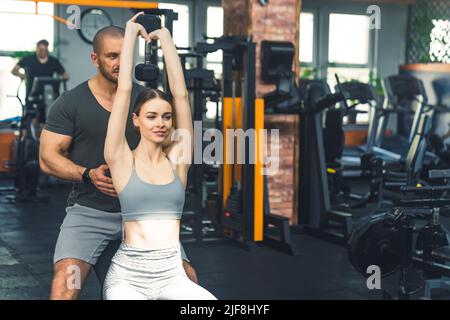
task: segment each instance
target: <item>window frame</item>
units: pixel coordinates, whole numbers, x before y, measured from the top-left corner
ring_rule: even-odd
[[[207,3],[206,7],[205,5],[205,15],[207,18],[203,20],[205,21],[204,25],[205,27],[204,34],[207,35],[207,29],[208,23],[207,24],[208,15],[207,17],[208,8],[211,7],[218,7],[222,8],[222,6],[220,5],[210,3]],[[208,56],[207,55],[204,62],[206,69],[208,65],[214,65],[222,67],[222,65],[223,61],[214,61],[208,60]],[[221,78],[223,73],[223,69],[219,77]],[[215,75],[218,76],[218,74]]]
[[[58,24],[60,24],[56,20],[49,16],[44,16],[53,20],[52,29],[53,27],[53,39],[46,39],[52,43],[52,51],[49,51],[49,55],[56,56],[54,57],[60,58],[60,53],[59,46],[54,44],[58,42],[59,36],[59,28]],[[14,65],[17,65],[21,58],[17,57],[15,53],[24,51],[26,50],[13,50],[15,51],[7,50],[0,50],[0,57],[6,57],[11,58],[16,61],[14,61]],[[60,6],[54,4],[50,4],[53,6],[53,11],[54,15],[60,16]],[[19,94],[23,102],[25,97],[25,86],[26,85],[22,84],[22,88],[20,88]],[[35,43],[30,52],[29,50],[30,54],[35,54],[36,50],[36,46]],[[3,102],[5,98],[14,99],[13,97],[0,97],[0,102]],[[19,110],[17,110],[17,116],[20,116],[22,111],[18,105]],[[13,95],[17,92],[7,92],[7,94],[11,94]],[[0,103],[0,108],[4,108],[4,105]],[[9,73],[7,76],[16,77]]]
[[[194,27],[195,29],[194,22],[194,15],[196,14],[193,14],[195,5],[194,6],[194,1],[190,0],[163,0],[165,1],[160,1],[158,2],[164,3],[168,3],[178,5],[187,5],[189,12],[189,30],[188,35],[189,37],[188,42],[188,46],[191,46],[194,38]]]
[[[50,53],[48,54],[55,56],[59,59],[59,51],[55,43],[57,43],[58,35],[59,37],[58,30],[57,21],[51,17],[49,16],[45,16],[49,19],[53,19],[53,39],[46,39],[53,44],[52,45],[53,50],[48,52]],[[0,56],[15,57],[16,52],[21,52],[22,50],[11,51],[9,50],[1,50],[1,47],[0,49]],[[53,11],[54,15],[59,15],[60,6],[58,6],[52,3],[48,4],[53,6]],[[32,50],[29,52],[35,52],[35,45]]]
[[[310,12],[315,15],[314,30],[316,34],[314,37],[315,42],[314,47],[314,53],[313,64],[301,63],[300,61],[300,67],[312,67],[317,69],[317,74],[319,78],[327,78],[328,67],[345,68],[367,68],[371,71],[376,71],[379,30],[373,29],[369,29],[369,37],[368,64],[355,64],[329,63],[328,59],[329,49],[329,34],[330,14],[342,14],[361,15],[370,16],[366,11],[366,7],[360,5],[354,4],[349,5],[345,8],[336,6],[314,5],[309,5],[305,2],[303,5],[302,12]]]
[[[319,11],[318,9],[308,8],[309,9],[302,10],[300,14],[303,13],[309,13],[313,14],[313,34],[314,32],[313,41],[313,57],[312,62],[304,62],[300,61],[300,50],[297,59],[300,66],[300,67],[313,68],[317,68],[318,63],[319,45],[320,26],[319,23]],[[300,35],[299,33],[299,37],[300,39]]]
[[[362,12],[350,10],[344,10],[332,9],[327,12],[327,26],[326,31],[327,35],[326,40],[327,38],[327,50],[326,55],[327,63],[327,67],[346,68],[367,68],[373,70],[374,66],[375,66],[374,62],[375,56],[375,34],[373,29],[369,29],[369,33],[368,46],[369,44],[368,53],[368,60],[367,64],[345,63],[330,63],[328,60],[329,50],[328,41],[329,37],[330,15],[333,14],[359,15],[368,16],[367,12]]]

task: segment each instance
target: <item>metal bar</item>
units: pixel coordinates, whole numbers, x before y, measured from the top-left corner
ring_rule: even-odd
[[[25,1],[38,3],[39,2],[44,2],[57,4],[72,5],[88,6],[109,7],[127,8],[150,9],[154,9],[158,8],[158,3],[154,2],[147,2],[125,1],[101,0],[17,0],[20,1]]]
[[[242,169],[243,179],[243,191],[245,196],[245,200],[243,204],[243,212],[246,216],[245,223],[245,230],[244,239],[247,241],[255,241],[255,207],[254,198],[249,195],[254,195],[255,189],[255,165],[251,163],[250,164],[251,154],[254,154],[254,146],[250,146],[250,138],[247,144],[244,140],[246,158]],[[243,86],[243,96],[246,104],[243,103],[243,127],[244,131],[255,128],[255,85],[256,81],[255,56],[255,44],[250,39],[245,45],[245,86]]]
[[[36,12],[30,13],[32,12],[14,12],[4,11],[0,11],[1,14],[17,14],[24,15],[22,14],[31,15],[37,15],[46,16],[50,17],[59,22],[66,25],[71,25],[71,23],[67,20],[61,17],[55,15],[40,13]]]
[[[263,160],[264,154],[264,136],[263,132],[264,126],[264,99],[256,99],[255,104],[255,122],[254,126],[255,130],[255,143],[254,150],[255,154],[254,177],[254,241],[263,241],[264,225],[264,196],[265,198],[264,191]],[[289,225],[287,221],[287,228],[286,226],[282,229],[282,233],[284,241],[289,241]]]

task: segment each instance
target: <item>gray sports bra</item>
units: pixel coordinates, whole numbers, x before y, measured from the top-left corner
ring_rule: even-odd
[[[171,183],[160,185],[152,184],[142,181],[136,173],[134,157],[133,164],[130,178],[126,186],[118,195],[122,211],[122,215],[123,221],[149,220],[166,219],[181,219],[185,198],[185,192],[184,187],[175,170],[172,168],[175,178]]]

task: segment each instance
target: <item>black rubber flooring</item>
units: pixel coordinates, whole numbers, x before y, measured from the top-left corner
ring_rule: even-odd
[[[259,245],[252,251],[244,250],[233,242],[225,239],[207,242],[189,242],[184,244],[187,253],[197,271],[200,284],[209,290],[220,299],[381,299],[381,291],[368,289],[364,278],[356,272],[348,260],[347,252],[345,248],[308,235],[300,235],[293,238],[300,252],[294,257],[264,245]],[[5,196],[0,193],[0,299],[48,299],[52,275],[52,256],[59,229],[65,214],[65,200],[70,190],[67,186],[44,190],[52,197],[49,204],[30,203],[24,204],[5,203]],[[100,287],[94,273],[90,274],[80,299],[100,299]],[[382,280],[382,288],[394,288],[397,280],[394,278]]]

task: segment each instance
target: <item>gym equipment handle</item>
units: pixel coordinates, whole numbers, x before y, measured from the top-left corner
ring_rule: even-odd
[[[341,93],[334,93],[326,96],[317,101],[313,113],[318,113],[324,110],[332,107],[337,103],[345,100],[345,96]]]

